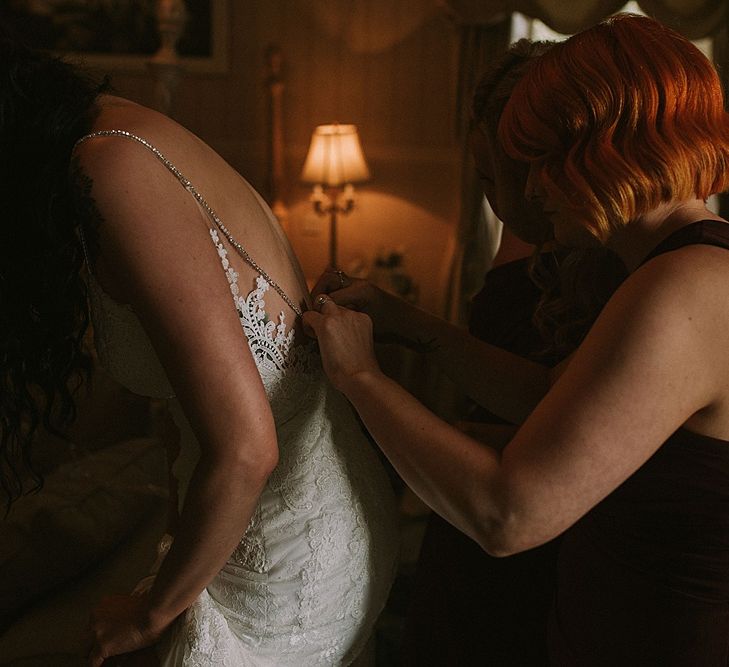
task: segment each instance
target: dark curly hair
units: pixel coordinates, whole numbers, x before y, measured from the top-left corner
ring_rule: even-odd
[[[0,200],[2,204],[0,227],[0,485],[7,509],[26,491],[40,489],[43,479],[33,468],[31,453],[32,437],[40,425],[57,434],[75,419],[74,392],[90,376],[91,360],[82,343],[89,323],[86,288],[79,274],[85,257],[79,240],[75,190],[70,173],[70,159],[75,142],[91,128],[95,100],[108,84],[96,82],[60,59],[28,48],[0,27]]]
[[[545,253],[538,247],[530,260],[529,271],[530,278],[541,292],[532,320],[544,343],[541,354],[563,359],[576,349],[585,337],[609,299],[627,276],[627,269],[616,253],[606,247],[595,247],[575,249],[558,246]]]

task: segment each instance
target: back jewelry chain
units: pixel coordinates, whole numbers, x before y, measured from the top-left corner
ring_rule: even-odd
[[[85,135],[78,139],[73,149],[87,139],[100,136],[122,136],[136,141],[151,151],[178,180],[193,196],[244,261],[262,276],[268,283],[281,297],[284,301],[300,318],[303,314],[301,309],[292,301],[284,291],[252,257],[242,245],[238,243],[212,208],[192,184],[162,152],[143,138],[130,132],[116,129],[118,130],[101,130]]]

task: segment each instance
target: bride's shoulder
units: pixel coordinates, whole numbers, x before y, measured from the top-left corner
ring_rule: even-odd
[[[74,155],[84,170],[99,178],[137,177],[144,178],[152,170],[160,168],[152,153],[163,154],[169,150],[183,155],[199,144],[199,139],[172,119],[150,108],[123,98],[105,95],[100,97],[96,105],[96,112],[89,136],[81,139],[75,148]]]

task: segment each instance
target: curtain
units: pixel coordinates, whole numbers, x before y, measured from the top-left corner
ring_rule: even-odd
[[[456,132],[461,141],[461,206],[450,273],[446,288],[446,317],[456,323],[462,324],[466,321],[468,301],[482,286],[485,272],[489,267],[499,243],[501,232],[501,226],[484,202],[483,192],[475,171],[467,140],[470,117],[470,100],[475,86],[482,72],[508,47],[511,31],[511,14],[496,19],[489,24],[460,24],[458,79],[456,95]]]
[[[465,24],[483,24],[493,20],[496,16],[517,11],[541,20],[555,31],[570,34],[586,28],[618,10],[625,5],[627,0],[582,0],[578,2],[566,2],[562,0],[443,0],[443,5]],[[692,39],[696,39],[711,35],[723,26],[727,12],[726,0],[639,0],[638,4],[645,13],[663,22]]]

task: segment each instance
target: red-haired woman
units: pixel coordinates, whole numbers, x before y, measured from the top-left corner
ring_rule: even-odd
[[[550,215],[558,242],[579,247],[601,244],[616,251],[630,272],[568,363],[557,373],[473,339],[422,313],[388,313],[463,369],[463,382],[489,409],[509,419],[529,416],[500,455],[439,420],[379,370],[373,351],[370,318],[337,305],[338,293],[317,297],[318,310],[304,317],[317,335],[328,375],[353,403],[384,452],[410,486],[438,512],[494,554],[505,555],[530,549],[564,532],[549,638],[553,665],[641,665],[726,667],[729,651],[729,353],[726,343],[729,319],[729,223],[705,208],[706,197],[729,187],[729,123],[717,74],[705,57],[685,38],[649,18],[621,14],[573,37],[533,62],[517,85],[500,120],[500,140],[509,154],[530,164],[528,195],[539,198]],[[364,304],[374,312],[376,326],[385,315],[377,303]]]

